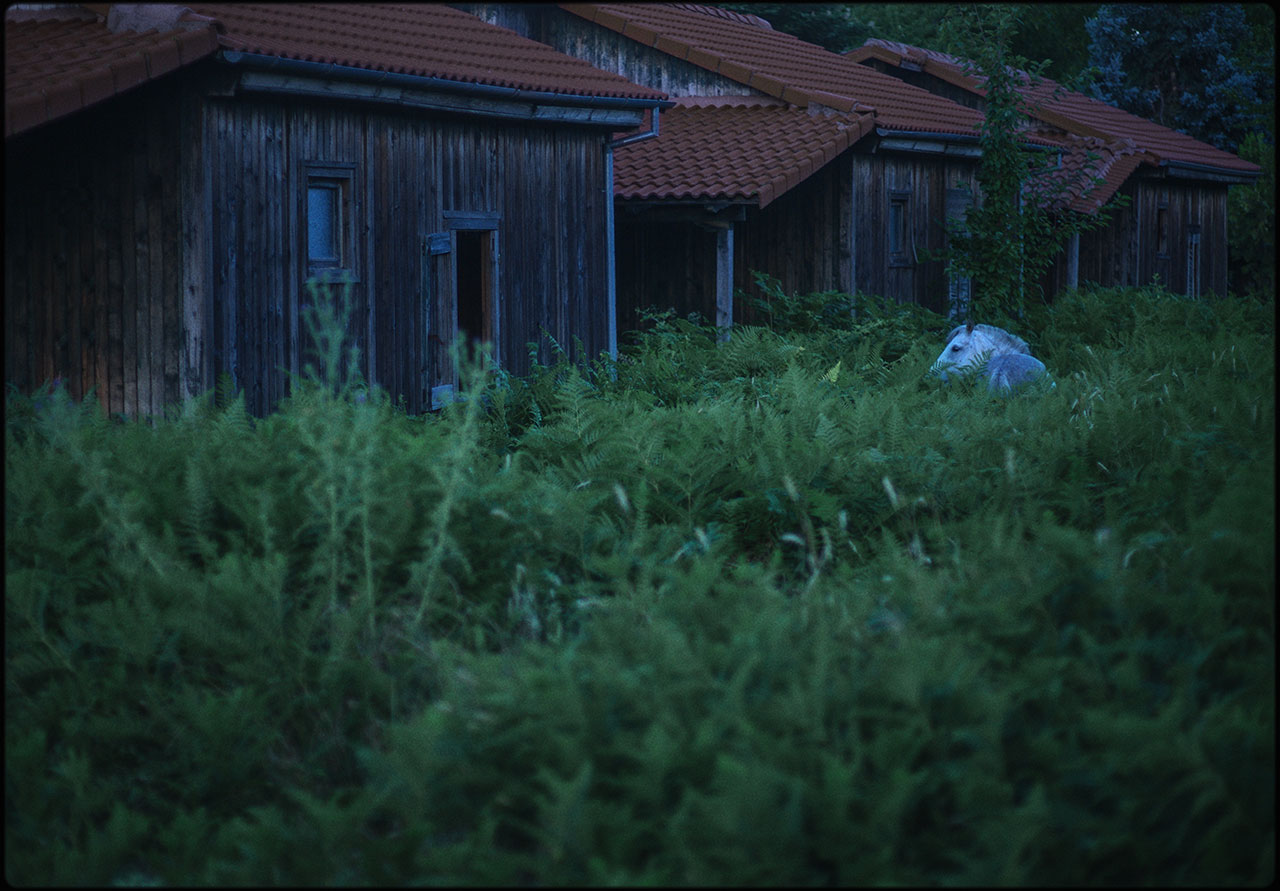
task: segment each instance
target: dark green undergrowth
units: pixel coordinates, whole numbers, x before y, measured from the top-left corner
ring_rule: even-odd
[[[1240,300],[1190,301],[1153,289],[1073,292],[1029,313],[1025,336],[1054,378],[1003,398],[965,380],[944,387],[927,374],[949,322],[859,296],[854,314],[825,312],[822,300],[773,301],[766,327],[737,329],[719,346],[714,329],[663,317],[614,364],[545,366],[518,380],[466,362],[462,400],[434,417],[409,418],[344,372],[340,343],[322,338],[324,365],[270,418],[249,418],[240,399],[198,402],[161,423],[117,423],[53,390],[6,400],[5,870],[11,884],[1269,884],[1275,868],[1275,399],[1273,306]]]

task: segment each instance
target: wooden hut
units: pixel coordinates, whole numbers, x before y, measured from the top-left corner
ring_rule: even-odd
[[[25,390],[58,378],[77,399],[93,389],[109,413],[153,416],[229,377],[256,415],[272,411],[306,363],[308,282],[349,281],[351,330],[363,375],[416,413],[441,402],[456,379],[449,348],[461,336],[492,342],[499,362],[515,373],[526,371],[531,342],[542,360],[551,357],[549,339],[589,357],[614,347],[610,183],[614,139],[634,130],[666,103],[663,95],[454,9],[436,5],[41,5],[6,12],[5,380]]]
[[[929,253],[946,247],[946,219],[975,178],[980,117],[976,111],[773,29],[758,16],[693,4],[457,4],[478,16],[674,97],[677,104],[660,115],[658,138],[618,149],[615,180],[619,325],[633,325],[637,308],[650,303],[697,311],[721,324],[752,319],[749,302],[734,298],[759,296],[750,271],[772,274],[787,292],[835,291],[875,293],[945,311],[956,284],[948,281],[942,262]]]
[[[1060,144],[1063,166],[1083,169],[1101,180],[1097,188],[1087,195],[1075,195],[1068,203],[1074,212],[1093,213],[1116,193],[1129,197],[1128,207],[1119,211],[1107,226],[1079,235],[1059,257],[1043,283],[1047,295],[1087,281],[1109,286],[1147,284],[1157,279],[1175,292],[1191,295],[1227,293],[1227,192],[1230,185],[1249,184],[1259,175],[1259,167],[1237,156],[1044,79],[1035,84],[1025,80],[1021,93],[1033,107],[1029,123],[1041,137]],[[983,112],[986,96],[980,78],[966,72],[963,61],[947,54],[875,38],[847,55],[852,60]]]

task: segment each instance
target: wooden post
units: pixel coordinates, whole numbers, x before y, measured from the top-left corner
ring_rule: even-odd
[[[1080,236],[1078,232],[1072,235],[1068,243],[1066,251],[1066,288],[1070,290],[1078,287],[1079,256]]]
[[[614,189],[613,188],[613,152],[609,142],[604,143],[605,162],[605,194],[606,278],[607,346],[610,357],[616,362],[618,354],[617,339],[616,261]]]
[[[718,342],[727,342],[733,321],[733,273],[734,235],[732,222],[716,227],[716,283],[715,290],[716,312],[716,325],[719,330]]]

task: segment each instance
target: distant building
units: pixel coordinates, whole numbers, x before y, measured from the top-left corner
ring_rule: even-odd
[[[720,325],[753,320],[751,306],[734,295],[759,296],[750,271],[759,270],[777,278],[786,292],[832,291],[875,293],[947,312],[957,284],[948,280],[943,262],[927,254],[947,247],[945,218],[974,182],[981,116],[974,110],[780,32],[759,17],[696,4],[456,4],[482,18],[674,97],[677,105],[661,113],[659,137],[618,149],[615,177],[619,326],[633,327],[637,309],[651,303],[699,313]]]
[[[1073,196],[1070,209],[1091,214],[1116,194],[1129,196],[1131,202],[1108,226],[1081,235],[1058,259],[1043,285],[1049,295],[1088,280],[1108,287],[1151,283],[1156,278],[1174,292],[1196,295],[1227,292],[1228,269],[1227,188],[1252,183],[1260,172],[1256,165],[1193,138],[1043,79],[1035,86],[1028,82],[1021,94],[1034,105],[1032,125],[1036,134],[1062,146],[1062,164],[1103,178],[1099,186],[1089,194]],[[986,107],[980,78],[965,73],[964,61],[942,53],[882,40],[872,40],[846,55],[859,63],[980,111]]]

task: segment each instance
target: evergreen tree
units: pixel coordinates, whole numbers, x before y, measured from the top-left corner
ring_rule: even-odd
[[[1266,106],[1274,104],[1274,36],[1269,47],[1255,37],[1242,4],[1106,4],[1086,24],[1090,38],[1090,61],[1098,71],[1092,93],[1103,101],[1226,150],[1235,152],[1246,134],[1257,128],[1259,115]]]

